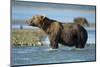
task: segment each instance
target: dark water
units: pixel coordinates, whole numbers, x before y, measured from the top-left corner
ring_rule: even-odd
[[[77,49],[73,47],[61,46],[60,44],[60,48],[56,50],[54,50],[50,49],[49,45],[46,44],[45,46],[37,47],[20,47],[12,48],[11,51],[11,64],[14,65],[20,65],[35,64],[41,64],[54,63],[71,62],[87,61],[94,61],[96,60],[95,57],[96,59],[95,54],[95,30],[91,29],[89,29],[88,32],[89,37],[88,40],[87,44],[84,49]],[[48,43],[48,38],[46,38],[46,42]]]

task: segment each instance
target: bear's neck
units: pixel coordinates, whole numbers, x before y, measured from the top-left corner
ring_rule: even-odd
[[[47,34],[47,30],[50,26],[52,22],[53,23],[54,20],[53,20],[46,18],[43,20],[43,23],[41,27]]]

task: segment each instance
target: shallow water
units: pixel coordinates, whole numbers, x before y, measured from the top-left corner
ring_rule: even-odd
[[[89,37],[87,43],[87,44],[84,49],[77,49],[73,47],[61,46],[60,44],[60,48],[56,50],[52,50],[49,46],[48,44],[49,44],[48,38],[44,38],[46,39],[44,41],[46,42],[44,46],[38,47],[15,47],[11,49],[11,65],[25,65],[29,64],[27,65],[32,64],[40,64],[55,63],[60,63],[65,62],[63,63],[67,62],[65,63],[69,62],[73,62],[88,61],[93,61],[97,60],[94,58],[96,58],[95,53],[95,49],[96,51],[95,46],[95,30],[89,29],[88,32]]]
[[[42,64],[53,63],[68,62],[84,61],[94,61],[95,59],[95,45],[93,44],[90,45],[92,46],[88,45],[86,48],[78,50],[73,48],[65,47],[60,47],[59,49],[55,50],[48,50],[51,48],[46,48],[45,46],[39,47],[25,47],[21,48],[23,47],[12,48],[12,63],[11,61],[12,65],[20,65],[35,64]]]

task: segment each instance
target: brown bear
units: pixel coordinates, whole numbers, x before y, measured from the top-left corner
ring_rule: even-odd
[[[61,22],[54,20],[51,19],[47,17],[40,15],[36,15],[31,18],[32,19],[27,20],[27,22],[30,26],[34,26],[38,27],[44,31],[45,31],[48,36],[49,36],[51,48],[55,49],[59,48],[58,43],[60,43],[64,45],[71,46],[75,46],[77,48],[84,48],[85,45],[88,37],[87,32],[80,24],[72,23],[67,23],[67,27],[65,28],[62,24]]]

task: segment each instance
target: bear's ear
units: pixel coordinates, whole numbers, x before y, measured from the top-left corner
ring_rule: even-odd
[[[41,18],[42,19],[44,20],[46,16],[44,15],[42,15]]]

